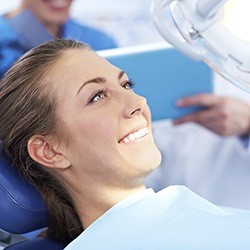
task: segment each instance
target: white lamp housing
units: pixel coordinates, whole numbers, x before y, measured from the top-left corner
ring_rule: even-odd
[[[250,93],[250,43],[239,38],[226,27],[221,20],[221,14],[223,10],[223,6],[227,0],[153,0],[152,9],[152,13],[155,24],[161,34],[169,43],[188,56],[197,60],[202,60],[217,72],[234,84]],[[164,19],[163,10],[168,10],[175,27],[168,24],[169,19]],[[176,31],[178,31],[178,36],[176,35]]]

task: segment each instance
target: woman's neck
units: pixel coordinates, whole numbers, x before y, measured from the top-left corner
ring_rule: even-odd
[[[90,192],[84,192],[79,190],[78,192],[74,192],[74,198],[73,197],[78,213],[78,214],[84,228],[86,228],[92,224],[96,220],[112,207],[118,203],[131,195],[135,194],[135,193],[140,191],[145,190],[145,185],[140,185],[142,186],[126,189],[117,188],[113,188],[105,189],[103,186],[100,190],[87,188],[94,191]]]

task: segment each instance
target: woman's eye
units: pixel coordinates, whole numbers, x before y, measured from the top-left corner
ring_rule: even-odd
[[[125,82],[122,86],[124,89],[128,90],[133,89],[133,88],[135,84],[135,83],[131,81],[129,81]]]
[[[99,90],[99,91],[93,94],[90,99],[88,103],[98,102],[98,101],[107,97],[108,95],[106,91],[104,90]]]

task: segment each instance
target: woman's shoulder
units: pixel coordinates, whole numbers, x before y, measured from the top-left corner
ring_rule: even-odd
[[[0,79],[13,63],[16,60],[25,52],[21,45],[17,36],[11,28],[8,23],[8,22],[4,16],[0,16],[0,65],[1,63],[0,72]]]
[[[16,35],[15,34],[9,25],[7,20],[4,15],[1,15],[0,18],[0,41],[2,41],[10,39],[16,38]]]

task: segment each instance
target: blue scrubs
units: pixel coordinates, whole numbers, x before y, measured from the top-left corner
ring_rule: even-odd
[[[188,189],[182,186],[171,186],[155,194],[152,189],[148,189],[141,193],[138,193],[118,203],[95,221],[76,239],[65,248],[67,250],[90,249],[97,250],[108,250],[112,249],[127,250],[154,250],[152,249],[163,250],[170,249],[177,250],[181,249],[186,250],[209,250],[250,249],[250,211],[235,209],[226,209],[218,207],[200,197]]]
[[[25,11],[12,18],[6,18],[3,16],[0,17],[0,78],[2,78],[3,74],[8,70],[17,59],[27,51],[32,48],[36,46],[53,38],[47,31],[43,26],[35,17],[30,11]],[[75,39],[79,41],[84,42],[91,46],[94,50],[98,50],[114,48],[117,47],[113,39],[104,33],[98,30],[79,24],[70,18],[62,27],[61,34],[61,38],[68,39]]]

